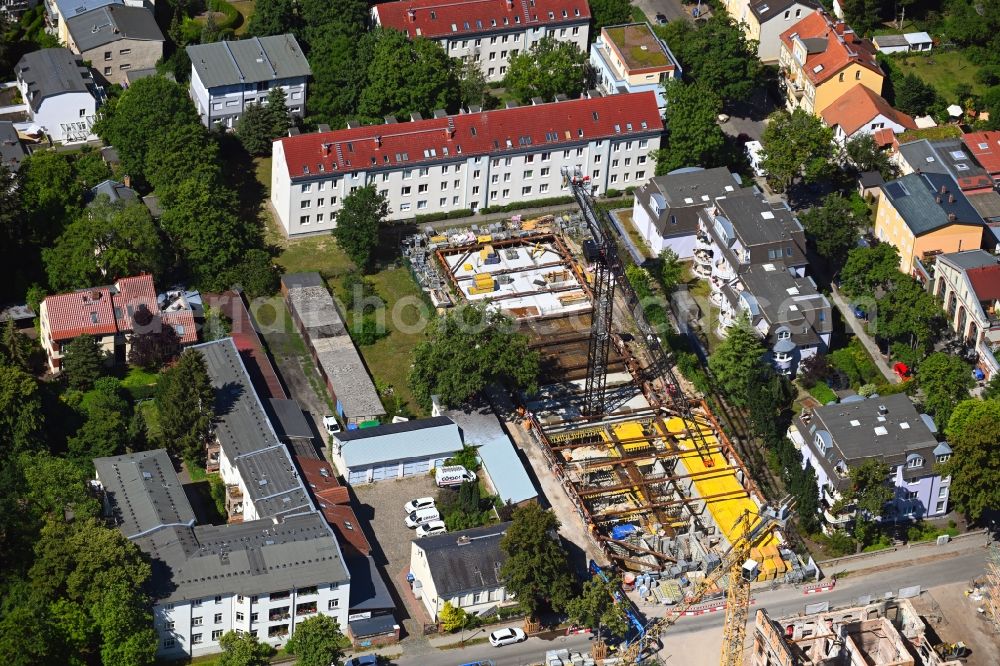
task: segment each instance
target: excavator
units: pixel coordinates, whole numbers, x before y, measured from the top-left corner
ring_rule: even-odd
[[[751,584],[759,576],[759,564],[751,558],[751,551],[774,530],[786,524],[793,507],[791,499],[786,497],[776,509],[765,504],[758,512],[744,511],[737,523],[740,535],[723,555],[719,565],[707,574],[698,584],[694,594],[664,617],[653,619],[619,650],[618,657],[624,664],[638,664],[658,650],[660,635],[676,623],[685,611],[700,603],[708,591],[727,578],[725,619],[721,666],[738,666],[743,663],[743,652],[750,601]]]

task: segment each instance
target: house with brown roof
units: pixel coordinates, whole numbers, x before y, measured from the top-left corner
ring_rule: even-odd
[[[909,129],[917,129],[912,117],[895,109],[877,93],[861,84],[856,84],[839,98],[823,110],[821,115],[825,123],[834,130],[834,138],[842,144],[859,135],[868,134],[874,136],[879,130],[889,130],[895,134],[899,134]]]
[[[148,273],[136,276],[122,278],[112,284],[46,297],[40,307],[40,340],[46,353],[50,370],[55,373],[60,371],[64,346],[80,335],[91,335],[97,337],[100,347],[118,364],[126,361],[133,334],[158,331],[160,326],[172,326],[183,345],[198,342],[193,309],[189,307],[161,311],[152,278]],[[151,322],[145,325],[136,322],[136,313],[147,310],[152,316]]]
[[[990,176],[996,184],[1000,185],[1000,131],[984,131],[965,134],[961,137],[967,149],[972,153],[976,160]]]
[[[790,111],[801,108],[811,114],[818,115],[854,86],[860,84],[881,95],[885,76],[875,59],[875,50],[871,42],[864,39],[842,21],[834,18],[820,10],[811,14],[781,34],[779,64],[786,91],[786,106]]]

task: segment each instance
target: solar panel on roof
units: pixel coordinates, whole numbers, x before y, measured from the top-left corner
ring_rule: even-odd
[[[895,198],[904,197],[908,195],[908,193],[902,185],[901,183],[895,182],[891,182],[885,185],[887,191],[891,197]]]

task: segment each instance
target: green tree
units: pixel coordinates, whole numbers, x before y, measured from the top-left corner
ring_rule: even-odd
[[[380,29],[375,31],[375,40],[368,72],[368,85],[361,94],[357,111],[363,116],[380,121],[387,115],[407,116],[415,111],[427,115],[440,108],[453,113],[459,107],[460,95],[456,64],[438,43],[420,37],[411,40],[399,31]]]
[[[254,298],[274,294],[278,291],[280,278],[279,271],[275,266],[269,253],[261,249],[251,249],[246,252],[243,260],[232,269],[227,281],[232,285],[239,285],[248,298]]]
[[[943,312],[935,299],[914,278],[898,273],[896,279],[892,281],[892,286],[878,302],[877,317],[871,318],[870,327],[879,337],[907,344],[910,349],[919,351],[919,357],[928,352],[932,345],[939,337],[944,329]]]
[[[895,106],[901,111],[913,116],[926,115],[937,102],[937,95],[935,89],[914,74],[907,74],[897,81],[893,82],[895,97]]]
[[[410,384],[418,401],[429,408],[432,395],[438,395],[444,404],[450,406],[459,405],[494,382],[503,383],[512,388],[532,393],[536,392],[539,369],[539,354],[530,349],[527,337],[514,331],[514,322],[500,311],[481,304],[467,304],[449,311],[446,315],[431,322],[428,338],[415,348],[413,367],[410,374]]]
[[[153,315],[146,307],[140,307],[133,316],[133,332],[128,358],[129,364],[151,370],[159,368],[176,358],[180,353],[181,344],[178,336],[172,325],[165,323],[160,315]]]
[[[374,185],[368,185],[349,194],[344,198],[342,207],[337,217],[337,224],[332,233],[337,242],[358,268],[364,271],[370,270],[374,261],[379,238],[379,229],[385,222],[390,212],[386,197],[377,191]]]
[[[507,557],[501,568],[501,574],[507,590],[515,594],[519,603],[532,617],[536,617],[539,611],[548,608],[558,611],[565,609],[573,595],[573,576],[566,564],[568,556],[558,537],[559,521],[553,512],[543,509],[535,502],[514,509],[511,523],[501,541],[501,548]]]
[[[31,358],[36,346],[30,338],[18,331],[12,319],[8,319],[3,325],[0,335],[0,363],[11,365],[30,372],[32,368]]]
[[[655,153],[657,175],[662,175],[679,168],[694,166],[712,167],[720,164],[726,139],[717,121],[717,115],[722,111],[722,101],[712,89],[701,83],[687,84],[674,80],[664,85],[668,112],[668,133],[663,147]]]
[[[885,505],[893,499],[893,491],[888,482],[890,467],[879,458],[867,458],[859,465],[849,469],[850,485],[842,495],[842,499],[834,505],[833,510],[836,514],[846,508],[853,507],[855,511],[855,523],[854,534],[857,541],[858,552],[871,541],[874,535],[873,521],[884,516]]]
[[[772,114],[761,138],[763,150],[761,166],[767,173],[769,178],[780,191],[784,191],[798,178],[803,178],[807,183],[817,180],[829,173],[833,154],[833,130],[825,126],[820,118],[798,108],[793,112],[779,111]]]
[[[507,92],[523,103],[529,102],[532,98],[539,97],[551,102],[558,93],[577,98],[585,86],[587,56],[572,42],[557,41],[554,37],[547,36],[538,41],[525,51],[511,58],[503,83]]]
[[[92,612],[101,633],[101,663],[110,666],[151,666],[155,661],[158,644],[158,635],[152,625],[152,614],[149,609],[150,600],[140,590],[130,587],[125,581],[115,581],[102,590],[100,598]]]
[[[96,337],[89,335],[79,335],[63,347],[62,369],[66,376],[70,387],[79,390],[89,390],[93,385],[95,381],[105,374],[105,354],[101,348]]]
[[[24,160],[17,174],[17,190],[20,196],[21,209],[27,213],[27,227],[21,235],[31,243],[46,247],[59,235],[64,221],[76,218],[83,206],[83,190],[75,185],[72,157],[64,153],[49,151],[37,151]]]
[[[971,367],[960,358],[941,352],[936,352],[931,354],[919,364],[917,375],[921,391],[924,393],[923,405],[941,427],[948,426],[953,411],[958,404],[969,397],[969,390],[975,383],[971,373]]]
[[[881,0],[844,0],[842,6],[845,20],[859,35],[870,35],[880,22],[882,5]]]
[[[670,248],[666,248],[659,253],[659,265],[658,270],[660,283],[666,293],[670,295],[683,280],[685,267],[674,250]]]
[[[627,0],[593,0],[588,2],[591,12],[591,35],[598,35],[602,27],[619,25],[632,22],[631,6]]]
[[[880,243],[870,247],[858,247],[850,250],[843,268],[840,273],[842,290],[851,297],[874,296],[876,289],[884,289],[900,278],[899,266],[900,262],[898,251],[892,244]]]
[[[104,160],[100,152],[88,146],[74,158],[72,164],[76,183],[84,190],[89,189],[110,178],[112,174],[108,165]]]
[[[569,617],[574,623],[597,630],[598,640],[602,635],[602,629],[607,629],[612,636],[624,637],[629,628],[628,619],[621,605],[615,602],[614,595],[620,592],[620,579],[616,578],[606,581],[596,576],[584,582],[580,595],[567,602],[566,611]]]
[[[51,517],[62,518],[66,509],[71,510],[76,518],[98,517],[100,510],[100,504],[89,491],[88,486],[89,474],[86,467],[78,465],[65,458],[54,456],[46,452],[22,453],[19,460],[25,484],[21,490],[21,499],[38,521]]]
[[[817,531],[820,525],[819,518],[820,507],[817,475],[811,463],[807,462],[805,468],[798,474],[793,477],[793,482],[789,490],[795,499],[796,503],[796,510],[795,514],[799,525],[807,533],[811,534]]]
[[[495,108],[499,104],[499,100],[491,95],[488,83],[479,63],[472,59],[468,59],[462,62],[458,75],[462,107],[479,107],[484,110]]]
[[[350,645],[350,641],[343,635],[337,620],[329,616],[321,614],[301,621],[296,625],[294,633],[285,645],[286,652],[297,657],[296,662],[297,666],[328,666],[341,662],[344,649]]]
[[[309,110],[311,119],[328,123],[333,127],[344,127],[347,119],[357,114],[362,93],[368,85],[368,71],[372,58],[376,35],[368,32],[359,38],[355,35],[328,35],[321,41],[313,42],[309,58],[312,71],[312,82],[309,93]]]
[[[259,0],[255,5],[254,10],[249,21],[247,32],[251,35],[257,37],[271,36],[297,32],[298,28],[298,16],[295,10],[295,3],[291,0]]]
[[[444,630],[450,632],[454,632],[465,627],[468,621],[468,615],[463,609],[454,607],[449,601],[446,601],[438,613],[438,618],[441,623]]]
[[[41,394],[35,378],[16,367],[0,363],[0,443],[0,463],[6,457],[24,451],[36,450],[40,448],[39,441],[44,428]]]
[[[220,638],[220,642],[223,652],[219,660],[219,666],[270,666],[270,657],[273,651],[269,645],[260,642],[255,633],[248,633],[238,634],[233,631],[229,631]]]
[[[821,205],[813,207],[798,216],[809,236],[815,245],[817,251],[835,272],[843,266],[850,250],[856,246],[864,220],[857,218],[849,200],[838,193],[831,193],[825,197]]]
[[[279,87],[274,87],[268,93],[266,105],[260,103],[248,105],[242,114],[238,123],[237,134],[240,140],[248,152],[255,155],[271,155],[273,140],[286,135],[290,124],[287,111],[285,92]]]
[[[163,200],[169,201],[169,197],[183,182],[194,179],[209,183],[214,187],[222,187],[219,148],[216,138],[199,123],[195,124],[186,121],[162,128],[155,136],[150,137],[145,162],[145,178]]]
[[[182,353],[176,365],[163,372],[157,386],[156,403],[159,410],[163,439],[172,453],[189,462],[199,463],[205,458],[204,444],[211,435],[211,424],[214,417],[215,392],[211,384],[203,356],[199,352],[189,349]]]
[[[111,203],[107,196],[102,194],[57,238],[52,249],[43,249],[43,257],[50,284],[55,290],[67,290],[85,288],[94,284],[113,281],[119,278],[144,272],[160,275],[165,266],[165,252],[158,230],[147,207],[139,201]]]
[[[853,137],[846,142],[844,150],[848,163],[857,171],[861,173],[868,172],[878,172],[886,182],[899,177],[899,170],[895,163],[890,159],[890,155],[879,147],[871,133],[861,133]]]
[[[758,376],[763,364],[763,357],[766,351],[759,337],[752,328],[744,315],[734,326],[730,327],[726,337],[711,354],[708,361],[709,368],[730,403],[736,406],[745,406],[749,385],[753,378]]]
[[[979,520],[985,512],[1000,506],[1000,399],[980,400],[971,399],[959,403],[953,410],[945,432],[953,452],[950,458],[941,467],[940,473],[952,477],[950,498],[954,507],[974,522]]]

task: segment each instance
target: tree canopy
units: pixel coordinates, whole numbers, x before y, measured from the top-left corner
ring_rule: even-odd
[[[390,212],[386,197],[371,184],[356,190],[345,197],[341,209],[337,215],[337,224],[331,232],[340,246],[357,267],[363,271],[371,270],[375,257],[375,251],[378,245],[380,227],[385,223]]]
[[[890,155],[879,147],[871,133],[861,133],[848,140],[845,145],[844,151],[847,162],[859,173],[870,172],[878,172],[886,182],[899,176],[899,167],[890,159]]]
[[[588,2],[591,12],[591,35],[598,35],[602,27],[607,26],[621,25],[632,21],[631,6],[627,0],[592,0]]]
[[[189,462],[202,463],[205,454],[204,446],[211,433],[211,423],[215,413],[215,392],[210,381],[204,359],[199,352],[189,349],[183,352],[175,365],[163,372],[157,386],[156,403],[159,409],[163,439],[171,453]]]
[[[921,284],[908,275],[897,273],[897,278],[892,281],[892,287],[877,302],[877,317],[870,318],[869,329],[881,338],[900,343],[917,352],[917,356],[921,357],[929,351],[932,345],[940,336],[944,328],[944,314],[935,298],[925,290]]]
[[[1000,399],[979,400],[970,399],[959,403],[953,410],[945,432],[953,452],[950,458],[941,466],[941,474],[951,476],[952,480],[949,496],[953,506],[964,514],[972,521],[977,521],[988,511],[1000,506]]]
[[[751,327],[745,315],[728,329],[727,335],[709,357],[708,364],[713,376],[726,395],[727,400],[736,406],[745,406],[749,384],[758,374],[763,362],[763,357],[766,351],[759,337]]]
[[[62,370],[66,376],[70,387],[80,390],[87,390],[91,388],[96,380],[104,374],[104,366],[105,354],[101,348],[96,337],[84,334],[76,337],[63,347]]]
[[[258,102],[248,105],[241,114],[237,127],[237,135],[248,152],[254,155],[271,155],[273,140],[285,136],[290,125],[286,103],[286,97],[282,88],[276,86],[268,92],[266,105]]]
[[[655,153],[657,175],[662,175],[679,168],[695,166],[710,167],[720,165],[726,140],[721,128],[717,122],[717,117],[722,109],[722,101],[713,89],[702,83],[689,84],[678,81],[672,81],[665,84],[665,93],[668,111],[668,132],[662,148]]]
[[[865,220],[857,215],[856,210],[849,199],[837,193],[831,193],[825,197],[821,205],[813,207],[798,216],[806,232],[814,243],[817,251],[835,271],[845,263],[849,251],[856,246]]]
[[[504,82],[505,89],[522,103],[528,103],[532,98],[540,97],[546,101],[552,101],[557,94],[563,94],[575,98],[584,90],[585,82],[587,57],[573,42],[559,41],[548,35],[534,44],[528,49],[510,59]]]
[[[419,344],[414,351],[414,362],[410,377],[410,384],[418,401],[429,408],[432,396],[437,394],[445,405],[458,406],[493,382],[505,383],[514,389],[534,393],[537,389],[539,366],[539,354],[529,348],[527,337],[515,331],[513,321],[498,310],[485,305],[470,303],[453,309],[431,322],[427,339]]]
[[[601,628],[607,629],[611,635],[624,637],[629,630],[629,623],[622,606],[615,602],[615,595],[620,589],[620,580],[616,578],[606,581],[596,576],[584,583],[580,594],[567,603],[566,611],[572,621],[580,625],[598,630],[599,635]]]
[[[798,108],[791,113],[783,110],[772,114],[761,138],[762,150],[761,166],[767,172],[769,180],[781,191],[786,190],[796,179],[801,178],[808,182],[814,181],[829,173],[834,150],[832,129],[825,126],[820,118]]]
[[[533,617],[540,611],[547,608],[559,611],[565,609],[573,594],[573,577],[567,565],[567,554],[560,541],[557,533],[560,523],[553,512],[543,509],[535,502],[514,509],[511,524],[501,541],[501,547],[507,558],[500,570],[507,590],[515,594],[520,605]]]
[[[900,260],[898,250],[890,243],[880,243],[870,247],[857,247],[848,252],[847,260],[840,274],[842,290],[851,297],[873,296],[876,290],[886,288],[901,275],[899,271]]]
[[[920,388],[924,396],[923,401],[924,407],[934,418],[941,428],[948,426],[953,411],[958,404],[969,397],[969,390],[975,383],[972,374],[972,368],[959,357],[936,351],[920,362],[917,374]]]
[[[219,666],[269,666],[273,650],[267,643],[261,643],[255,632],[238,634],[234,631],[229,631],[220,638],[220,642],[223,652],[218,662]]]
[[[345,648],[351,643],[342,633],[338,621],[327,615],[320,614],[304,620],[296,624],[294,633],[285,644],[286,652],[296,656],[296,666],[328,666],[340,662]]]
[[[907,74],[898,80],[893,80],[894,99],[896,108],[910,115],[919,116],[928,114],[937,102],[937,94],[934,88],[913,74]]]

